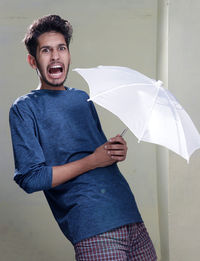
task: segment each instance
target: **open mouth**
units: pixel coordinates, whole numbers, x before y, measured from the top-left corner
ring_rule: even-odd
[[[48,68],[48,72],[50,76],[50,77],[55,78],[60,78],[62,76],[63,70],[63,66],[61,65],[53,65]]]

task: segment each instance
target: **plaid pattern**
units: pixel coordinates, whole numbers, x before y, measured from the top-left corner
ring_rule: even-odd
[[[77,261],[131,261],[156,261],[157,259],[155,250],[151,240],[145,227],[144,223],[137,223],[126,225],[121,227],[96,236],[90,238],[82,241],[78,243],[74,246]]]

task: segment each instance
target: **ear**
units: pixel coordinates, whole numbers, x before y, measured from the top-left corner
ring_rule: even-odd
[[[27,60],[29,64],[33,69],[37,69],[37,65],[36,62],[35,57],[34,57],[30,54],[27,55]]]

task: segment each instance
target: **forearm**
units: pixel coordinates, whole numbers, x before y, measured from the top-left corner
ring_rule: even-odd
[[[25,175],[21,174],[15,176],[15,180],[19,185],[22,189],[28,193],[32,193],[37,191],[46,190],[59,185],[67,181],[76,177],[77,176],[95,168],[98,167],[96,163],[95,156],[96,155],[92,154],[80,160],[79,160],[62,165],[50,167],[51,166],[41,166],[36,168],[38,169],[31,170],[26,174]]]
[[[127,149],[125,144],[115,144],[121,142],[122,138],[116,136],[115,138],[99,147],[91,154],[79,160],[62,165],[58,166],[46,166],[44,163],[39,166],[29,169],[27,173],[23,173],[18,170],[19,174],[15,175],[15,180],[27,193],[31,193],[42,190],[46,190],[64,183],[90,170],[100,167],[105,167],[113,164],[113,163],[121,161],[125,159]]]
[[[52,187],[54,187],[64,183],[90,170],[94,169],[98,167],[98,164],[96,163],[95,156],[94,154],[90,154],[90,155],[83,158],[79,160],[62,165],[53,167],[52,176]]]
[[[127,149],[126,143],[120,135],[117,135],[117,136],[113,138],[108,142],[107,142],[99,147],[91,154],[79,160],[62,165],[53,167],[52,182],[52,187],[58,186],[59,185],[80,175],[90,170],[100,167],[105,167],[111,165],[115,162],[121,161],[125,159],[126,155]]]
[[[35,167],[25,174],[19,174],[15,176],[15,180],[19,185],[22,188],[28,193],[31,193],[42,190],[46,190],[64,183],[90,170],[94,169],[98,167],[102,167],[110,165],[114,162],[107,153],[107,152],[104,148],[104,144],[98,148],[91,154],[79,160],[61,165],[57,166],[45,166],[43,163],[41,166]]]

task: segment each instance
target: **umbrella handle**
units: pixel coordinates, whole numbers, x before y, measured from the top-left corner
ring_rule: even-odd
[[[125,129],[124,129],[122,133],[120,135],[122,138],[124,135],[128,130],[128,128],[127,128]]]

